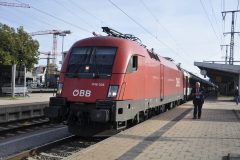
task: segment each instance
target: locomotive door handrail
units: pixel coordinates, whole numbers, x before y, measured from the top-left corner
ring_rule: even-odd
[[[160,67],[160,100],[162,101],[164,98],[164,65],[161,64]]]
[[[120,92],[121,93],[123,86],[123,84],[124,86],[125,84],[124,89],[122,97],[122,101],[124,96],[124,95],[127,83],[125,82],[123,82]]]

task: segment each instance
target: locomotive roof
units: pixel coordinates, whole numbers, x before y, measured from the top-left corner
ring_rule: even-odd
[[[146,48],[142,46],[138,43],[134,41],[126,39],[116,37],[102,36],[98,36],[96,37],[91,37],[80,40],[74,43],[74,44],[70,50],[69,50],[70,52],[73,47],[88,46],[109,46],[118,47],[122,49],[125,48],[124,50],[128,50],[130,54],[129,56],[131,56],[131,54],[137,54],[147,57],[155,61],[161,62],[160,63],[169,67],[178,70],[182,70],[177,65],[172,62],[169,61],[157,54],[152,52]],[[154,56],[151,56],[151,53],[155,55],[155,57],[154,59]],[[158,58],[156,58],[157,55]],[[124,55],[126,56],[128,55]]]

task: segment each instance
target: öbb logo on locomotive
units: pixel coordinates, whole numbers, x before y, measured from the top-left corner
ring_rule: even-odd
[[[78,96],[78,95],[82,97],[86,96],[84,97],[90,97],[91,95],[91,91],[90,90],[86,90],[85,92],[85,90],[81,90],[75,89],[73,92],[73,96]]]

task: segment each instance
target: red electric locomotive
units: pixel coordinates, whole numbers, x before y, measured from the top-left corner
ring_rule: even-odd
[[[71,47],[64,61],[61,71],[56,98],[51,96],[49,106],[44,109],[44,115],[57,122],[65,122],[68,126],[69,132],[79,136],[107,136],[112,135],[126,128],[130,125],[139,123],[144,120],[153,115],[158,114],[177,105],[184,99],[183,90],[183,73],[180,67],[173,63],[159,56],[152,51],[146,49],[139,41],[139,39],[130,35],[126,35],[107,27],[103,27],[103,31],[111,35],[106,37],[102,36],[89,38],[78,41]]]

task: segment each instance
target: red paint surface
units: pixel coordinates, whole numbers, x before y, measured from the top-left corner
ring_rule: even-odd
[[[66,71],[68,61],[72,47],[69,51],[63,64],[62,68],[59,82],[64,82],[62,94],[60,97],[67,97],[67,100],[73,102],[81,102],[94,103],[98,100],[103,100],[107,99],[116,100],[127,100],[131,99],[134,100],[151,98],[160,97],[161,86],[163,86],[162,91],[162,96],[174,95],[176,94],[183,93],[183,74],[181,70],[173,63],[159,56],[160,61],[151,58],[148,53],[146,48],[141,47],[140,45],[135,42],[118,38],[106,37],[94,37],[78,41],[71,47],[90,46],[109,46],[118,47],[118,49],[114,63],[112,72],[112,76],[110,80],[102,79],[94,79],[72,78],[65,78],[64,74]],[[133,55],[138,55],[138,70],[132,73],[126,74],[127,67],[130,60]],[[119,87],[117,98],[106,98],[109,86],[109,84],[114,85],[118,85]],[[75,89],[82,90],[91,90],[91,97],[79,96],[73,96],[73,92]],[[94,86],[93,83],[104,83],[104,86]],[[176,83],[178,79],[179,83]]]

